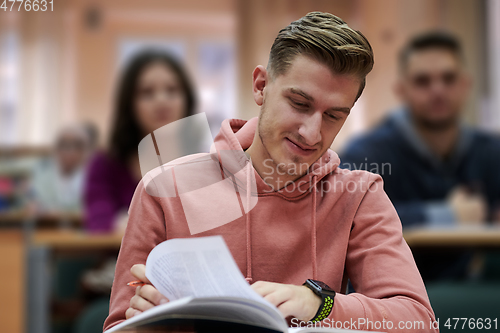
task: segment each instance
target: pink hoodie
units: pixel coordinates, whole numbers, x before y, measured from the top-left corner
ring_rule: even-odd
[[[111,296],[109,315],[104,324],[105,330],[123,321],[131,298],[135,290],[125,284],[135,278],[129,272],[132,265],[146,262],[149,252],[158,244],[168,239],[186,237],[222,235],[240,269],[250,282],[260,280],[299,285],[309,278],[323,281],[338,292],[332,312],[324,323],[349,322],[345,328],[400,332],[399,322],[422,322],[421,327],[407,330],[413,332],[434,332],[429,323],[435,319],[422,281],[409,248],[402,236],[402,227],[396,211],[384,191],[382,179],[379,175],[363,171],[349,171],[338,168],[340,161],[336,153],[329,150],[311,166],[309,173],[278,191],[273,191],[253,169],[251,177],[255,177],[256,189],[249,186],[250,176],[246,177],[246,198],[241,192],[242,214],[232,222],[192,235],[192,225],[188,226],[178,188],[179,182],[178,173],[172,172],[175,191],[173,196],[159,195],[161,184],[157,178],[152,191],[145,177],[137,187],[129,211],[129,220],[119,254]],[[249,121],[233,119],[224,121],[214,142],[220,160],[222,150],[241,151],[251,146],[258,120],[254,118]],[[370,322],[392,322],[393,329],[366,326]],[[347,276],[357,293],[342,294]],[[249,212],[251,191],[259,200]],[[206,160],[215,154],[197,154]],[[192,174],[202,180],[203,174]],[[224,178],[229,174],[221,169]]]

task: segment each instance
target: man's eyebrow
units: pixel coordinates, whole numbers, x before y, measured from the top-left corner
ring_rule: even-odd
[[[350,111],[351,109],[347,107],[331,107],[333,108],[329,108],[328,110],[333,111],[337,111],[345,113],[348,115],[350,114]]]
[[[314,102],[314,98],[308,94],[303,91],[299,89],[293,88],[289,88],[288,91],[293,94],[297,94],[312,102]]]
[[[314,102],[314,98],[308,94],[301,90],[296,88],[291,88],[287,90],[287,91],[293,94],[297,94],[312,102]],[[347,107],[333,107],[328,109],[330,111],[338,111],[343,112],[347,114],[351,114],[350,113],[351,108]]]

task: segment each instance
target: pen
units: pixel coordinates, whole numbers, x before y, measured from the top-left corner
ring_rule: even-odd
[[[141,282],[143,281],[135,280],[137,281],[132,281],[128,283],[127,282],[127,286],[131,286],[135,287],[139,286],[143,286],[147,283]]]

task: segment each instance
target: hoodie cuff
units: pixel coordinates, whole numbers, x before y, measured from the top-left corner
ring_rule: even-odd
[[[358,318],[366,318],[366,312],[364,307],[362,303],[356,296],[352,294],[348,295],[337,293],[335,297],[333,309],[331,313],[328,317],[330,321],[334,321],[336,322],[340,321],[344,322],[345,321],[358,320]]]

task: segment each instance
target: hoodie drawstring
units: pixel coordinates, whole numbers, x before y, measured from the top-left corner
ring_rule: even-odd
[[[248,283],[253,283],[252,276],[252,266],[251,259],[252,255],[251,240],[250,212],[250,205],[251,185],[250,187],[251,181],[251,176],[250,172],[253,172],[251,165],[249,160],[246,165],[247,172],[246,183],[246,210],[247,208],[246,217],[246,227],[247,263],[247,275],[246,279]]]
[[[312,198],[313,196],[312,209],[312,214],[311,237],[311,259],[312,263],[313,279],[317,281],[317,255],[316,250],[317,252],[316,223],[316,185],[317,177],[315,174],[313,177],[313,191]]]
[[[252,169],[248,161],[247,163],[246,192],[246,238],[247,268],[247,272],[246,281],[251,284],[253,282],[252,273],[252,258],[251,235],[250,214],[251,178],[250,172]],[[313,175],[313,180],[312,207],[311,218],[312,216],[311,235],[311,255],[312,269],[313,273],[312,275],[312,279],[317,280],[317,252],[316,215],[317,193],[316,186],[317,176]]]

